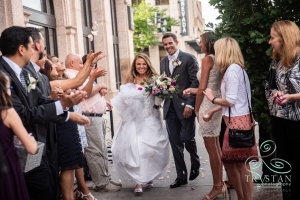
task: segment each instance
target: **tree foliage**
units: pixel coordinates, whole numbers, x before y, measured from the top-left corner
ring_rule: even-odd
[[[134,4],[133,4],[132,8],[133,6],[134,17],[133,15],[134,21],[134,27],[133,36],[134,48],[135,54],[141,52],[143,52],[145,48],[146,48],[153,45],[158,45],[159,43],[157,36],[157,32],[159,32],[162,30],[157,28],[155,13],[160,11],[160,16],[166,19],[166,27],[167,31],[171,31],[171,26],[177,26],[179,25],[179,21],[173,18],[166,16],[166,10],[160,10],[156,7],[152,7],[150,4],[146,4],[144,0],[139,4],[138,5]]]
[[[299,0],[210,0],[210,4],[218,10],[220,14],[218,18],[223,21],[215,27],[216,38],[228,36],[235,38],[239,42],[245,61],[249,76],[252,92],[252,107],[255,118],[259,123],[261,129],[268,130],[270,129],[270,123],[269,112],[264,92],[265,80],[268,73],[269,65],[271,61],[270,57],[271,49],[270,45],[268,44],[270,32],[270,28],[275,21],[282,20],[284,19],[294,21],[299,27],[300,23],[300,7]],[[212,27],[212,24],[207,25]]]

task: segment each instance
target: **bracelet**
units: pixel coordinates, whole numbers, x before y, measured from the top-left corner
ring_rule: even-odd
[[[90,64],[90,67],[94,67],[96,65],[94,64]]]
[[[215,104],[214,100],[218,97],[215,97],[212,99],[212,103]]]

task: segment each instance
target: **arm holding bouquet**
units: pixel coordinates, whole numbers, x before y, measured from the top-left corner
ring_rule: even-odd
[[[158,109],[163,101],[165,99],[176,98],[178,97],[179,87],[176,83],[176,81],[179,75],[178,75],[173,78],[168,77],[164,72],[162,75],[158,76],[159,75],[154,75],[147,80],[145,80],[145,81],[147,85],[145,85],[145,92],[147,92],[155,96],[154,108]]]

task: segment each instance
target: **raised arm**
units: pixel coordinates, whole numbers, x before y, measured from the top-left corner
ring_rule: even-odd
[[[87,59],[83,67],[80,71],[76,76],[75,78],[63,80],[55,80],[50,82],[51,88],[53,89],[60,86],[63,90],[71,89],[75,89],[82,85],[89,75],[95,63],[103,57],[101,54],[102,53],[101,51],[94,53],[92,53],[92,51],[88,54]]]

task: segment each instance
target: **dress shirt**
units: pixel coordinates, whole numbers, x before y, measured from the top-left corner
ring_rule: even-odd
[[[40,68],[37,64],[31,61],[30,61],[34,68],[37,73],[39,72]]]
[[[21,83],[20,74],[22,70],[23,69],[14,62],[8,58],[4,56],[1,57],[8,63],[8,64],[15,73]],[[63,114],[64,112],[63,108],[60,101],[56,101],[55,104],[56,110],[56,114],[59,115]]]
[[[84,100],[79,104],[83,114],[104,114],[106,111],[106,101],[104,97],[102,96],[97,92],[96,94],[86,99],[82,99]],[[70,78],[75,78],[79,71],[70,69],[66,69],[65,71],[66,75]],[[89,79],[87,79],[83,84],[83,85],[78,88],[82,89],[88,83]],[[96,85],[95,82],[94,85]]]

